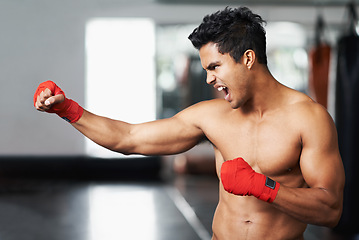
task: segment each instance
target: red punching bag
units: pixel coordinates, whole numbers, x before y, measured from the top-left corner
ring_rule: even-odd
[[[328,92],[329,72],[331,51],[331,47],[326,42],[321,40],[323,34],[324,26],[324,22],[321,16],[319,16],[316,25],[316,43],[309,53],[309,94],[314,100],[322,105],[327,109],[328,101]]]

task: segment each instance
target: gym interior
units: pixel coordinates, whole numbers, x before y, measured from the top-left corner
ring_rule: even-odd
[[[309,225],[304,235],[305,240],[320,240],[359,239],[358,176],[358,158],[355,153],[359,145],[358,117],[359,49],[353,47],[348,56],[352,61],[346,66],[352,73],[347,79],[338,72],[341,38],[351,34],[359,47],[359,25],[357,15],[359,1],[339,0],[237,0],[229,1],[195,0],[0,0],[0,79],[1,83],[0,160],[0,240],[101,240],[124,239],[175,240],[210,240],[212,235],[212,220],[218,201],[219,181],[216,175],[213,148],[209,143],[205,142],[184,153],[170,156],[128,156],[106,150],[89,141],[69,124],[55,115],[38,112],[33,105],[33,94],[39,83],[48,80],[53,80],[66,91],[67,97],[74,99],[85,108],[99,115],[135,123],[170,117],[192,104],[219,96],[205,82],[205,73],[201,66],[197,51],[193,47],[187,37],[206,15],[227,7],[247,6],[266,20],[268,65],[271,72],[281,83],[311,96],[327,108],[338,127],[340,149],[346,173],[343,214],[338,226],[333,229],[313,225]],[[314,80],[310,61],[314,50],[324,45],[329,49],[327,73],[318,85]]]

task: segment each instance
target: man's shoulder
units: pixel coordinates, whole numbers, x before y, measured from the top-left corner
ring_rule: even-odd
[[[295,124],[303,130],[304,129],[308,130],[316,128],[320,128],[326,126],[333,125],[333,120],[325,107],[311,99],[310,97],[302,93],[300,93],[297,97],[292,100],[287,106],[288,111],[290,116],[291,116],[291,120],[295,122]]]
[[[197,123],[200,119],[212,117],[222,113],[225,111],[227,111],[230,106],[225,100],[219,99],[211,99],[213,100],[208,100],[199,102],[186,108],[180,112],[175,116],[179,117],[183,117],[187,119],[194,119]]]
[[[318,115],[327,114],[328,114],[327,110],[320,104],[311,99],[310,97],[302,93],[301,94],[297,96],[299,97],[293,99],[293,101],[289,103],[291,108],[298,114],[301,115],[305,117],[309,115],[310,116],[314,117]]]
[[[292,89],[288,89],[286,96],[283,100],[285,102],[283,105],[284,107],[300,114],[306,114],[307,111],[325,111],[325,108],[324,108],[307,95],[304,93]]]
[[[222,110],[224,111],[229,110],[231,109],[230,105],[226,100],[222,99],[212,99],[210,100],[202,101],[193,105],[188,108],[189,110],[204,111],[209,112],[207,113],[213,112],[217,112]]]

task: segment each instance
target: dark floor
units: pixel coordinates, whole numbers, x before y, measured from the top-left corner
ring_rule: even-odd
[[[65,162],[61,159],[49,162],[47,159],[37,162],[33,159],[1,161],[0,182],[0,240],[117,240],[121,239],[130,240],[207,240],[211,238],[211,225],[212,219],[218,199],[218,179],[213,175],[173,175],[165,181],[158,176],[159,162],[156,158],[151,161],[147,159],[136,166],[132,165],[133,161],[129,161],[124,169],[123,164],[115,164],[108,161],[85,161],[76,158]],[[359,236],[343,237],[336,236],[330,229],[310,225],[305,233],[305,240],[356,240]],[[134,171],[137,175],[135,179],[142,179],[135,181],[128,178],[114,180],[113,175],[132,175]],[[79,173],[85,177],[78,178]],[[34,180],[33,175],[40,177]],[[138,171],[140,165],[143,171]]]
[[[211,220],[218,200],[217,179],[211,176],[181,176],[168,183],[160,181],[147,181],[137,182],[123,181],[119,182],[113,181],[45,180],[3,180],[0,190],[0,240],[110,240],[114,239],[183,240],[210,239],[211,231]],[[306,240],[335,239],[328,229],[310,226],[305,234]]]

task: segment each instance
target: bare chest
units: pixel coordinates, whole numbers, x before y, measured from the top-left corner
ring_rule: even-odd
[[[256,171],[269,176],[280,176],[299,167],[299,161],[301,150],[301,143],[299,131],[287,121],[279,121],[274,118],[262,121],[255,121],[244,119],[232,118],[219,128],[211,129],[208,134],[209,138],[221,154],[223,158],[222,161],[217,159],[217,165],[221,165],[223,161],[233,159],[239,157],[243,157],[252,167]]]

